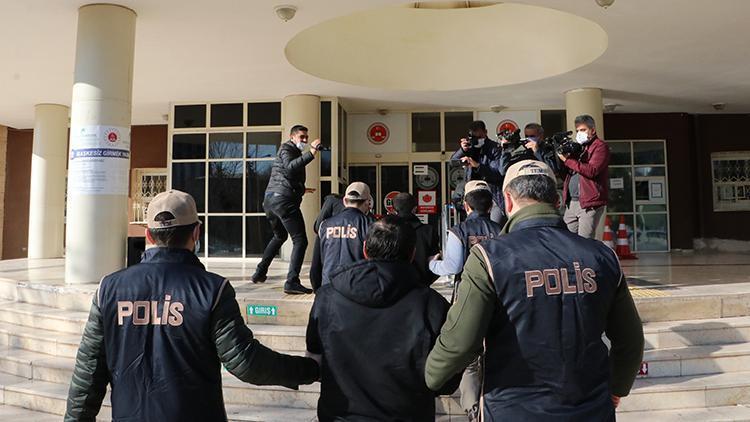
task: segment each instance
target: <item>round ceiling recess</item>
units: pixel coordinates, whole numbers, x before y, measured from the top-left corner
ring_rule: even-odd
[[[299,70],[323,79],[367,87],[406,90],[459,90],[501,86],[533,81],[569,72],[592,62],[604,53],[608,44],[607,34],[598,24],[582,17],[552,9],[522,4],[481,2],[483,7],[423,8],[412,3],[366,11],[332,19],[301,31],[286,46],[285,53],[289,62]]]

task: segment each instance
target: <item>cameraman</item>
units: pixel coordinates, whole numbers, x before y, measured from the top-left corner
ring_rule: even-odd
[[[488,138],[486,126],[482,120],[476,120],[470,126],[470,137],[461,139],[459,149],[452,155],[451,160],[460,160],[465,168],[465,181],[479,180],[487,182],[491,189],[494,205],[491,212],[491,220],[502,225],[506,220],[501,189],[510,154],[504,151],[498,143]]]
[[[541,161],[548,165],[553,171],[557,175],[561,173],[562,169],[561,163],[554,151],[554,147],[550,145],[546,145],[543,127],[537,123],[528,123],[524,129],[524,136],[527,141],[524,146],[527,149],[532,151],[534,156],[529,158]]]
[[[608,168],[610,157],[609,147],[597,136],[595,122],[591,115],[581,115],[575,118],[575,127],[576,141],[584,147],[578,157],[560,154],[557,155],[563,163],[563,171],[565,175],[563,191],[563,200],[566,206],[564,217],[564,221],[570,231],[587,238],[594,238],[597,227],[608,201]]]

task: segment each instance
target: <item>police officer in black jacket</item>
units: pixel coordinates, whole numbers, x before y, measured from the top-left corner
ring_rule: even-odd
[[[306,191],[305,184],[306,175],[305,166],[312,162],[320,149],[320,140],[316,139],[310,145],[310,151],[305,153],[303,151],[308,139],[308,128],[296,124],[290,131],[290,140],[282,144],[273,165],[269,183],[266,189],[263,207],[274,234],[274,236],[265,249],[263,257],[251,279],[255,283],[265,282],[268,269],[287,237],[291,235],[293,246],[284,291],[288,294],[303,294],[312,293],[311,289],[305,287],[300,283],[299,275],[308,243],[303,216],[299,206]]]
[[[259,385],[280,385],[295,389],[300,385],[314,382],[320,374],[316,362],[307,358],[279,354],[260,344],[246,325],[240,313],[231,284],[224,277],[207,272],[194,253],[201,231],[194,200],[190,195],[176,190],[158,194],[148,206],[146,239],[152,247],[145,252],[141,263],[104,277],[95,296],[77,355],[69,391],[65,421],[95,421],[109,384],[111,388],[112,420],[153,421],[227,421],[222,392],[221,365],[243,381]]]
[[[355,262],[364,259],[363,245],[372,219],[367,215],[372,203],[372,199],[369,187],[364,182],[354,182],[347,187],[343,200],[345,209],[321,223],[318,232],[320,240],[320,251],[319,258],[323,262],[313,264],[322,266],[322,286],[330,283],[330,276],[337,267],[347,265]]]

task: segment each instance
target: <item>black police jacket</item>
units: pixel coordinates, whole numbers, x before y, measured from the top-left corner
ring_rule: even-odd
[[[415,214],[398,215],[415,230],[416,237],[415,254],[412,264],[418,272],[420,281],[427,285],[431,284],[439,277],[429,270],[429,262],[431,257],[437,254],[440,250],[440,240],[435,226],[422,223],[420,219]]]
[[[486,214],[481,214],[474,212],[468,215],[467,219],[449,230],[461,241],[464,248],[464,260],[468,259],[470,250],[473,246],[485,240],[493,238],[500,235],[503,227],[499,224],[491,221],[490,216]],[[462,273],[455,274],[455,281],[460,282]]]
[[[154,248],[146,251],[142,263],[105,277],[94,300],[77,355],[67,403],[65,421],[94,421],[109,383],[111,387],[112,417],[114,421],[227,421],[223,400],[220,367],[222,362],[228,371],[244,381],[262,385],[282,385],[292,388],[315,381],[319,374],[317,364],[311,359],[279,354],[261,345],[245,324],[238,307],[232,286],[223,277],[207,272],[192,251],[181,249]]]
[[[310,152],[302,153],[290,139],[289,141],[282,143],[273,164],[269,183],[266,189],[266,193],[276,193],[293,200],[300,201],[305,192],[305,185],[306,177],[305,166],[314,160],[314,155]]]
[[[320,259],[322,259],[322,285],[329,283],[331,275],[337,267],[347,265],[364,259],[364,252],[363,245],[372,219],[358,209],[349,207],[322,222],[319,228],[318,235],[320,239]]]
[[[335,421],[435,421],[435,393],[428,389],[424,380],[425,361],[444,323],[449,306],[446,300],[436,291],[418,282],[416,270],[407,261],[390,261],[366,260],[341,268],[332,275],[332,282],[318,289],[310,316],[306,339],[308,352],[322,356],[321,373],[321,391],[318,403],[318,417],[321,422]],[[439,393],[449,394],[456,390],[460,378],[460,374]]]
[[[607,347],[601,339],[610,318],[609,312],[620,283],[624,283],[618,260],[612,250],[597,240],[583,238],[568,231],[561,218],[532,219],[518,222],[510,233],[481,243],[479,247],[485,259],[497,295],[499,311],[490,324],[485,341],[484,378],[485,415],[501,415],[504,420],[542,420],[597,421],[613,420],[614,414],[609,387],[610,364]]]

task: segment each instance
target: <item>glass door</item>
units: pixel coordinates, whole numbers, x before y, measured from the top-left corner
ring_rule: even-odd
[[[611,151],[611,157],[609,169],[609,202],[607,213],[612,222],[612,230],[616,234],[621,215],[623,216],[628,233],[631,250],[643,252],[650,251],[670,251],[669,228],[669,214],[667,164],[665,141],[657,141],[608,141]]]

